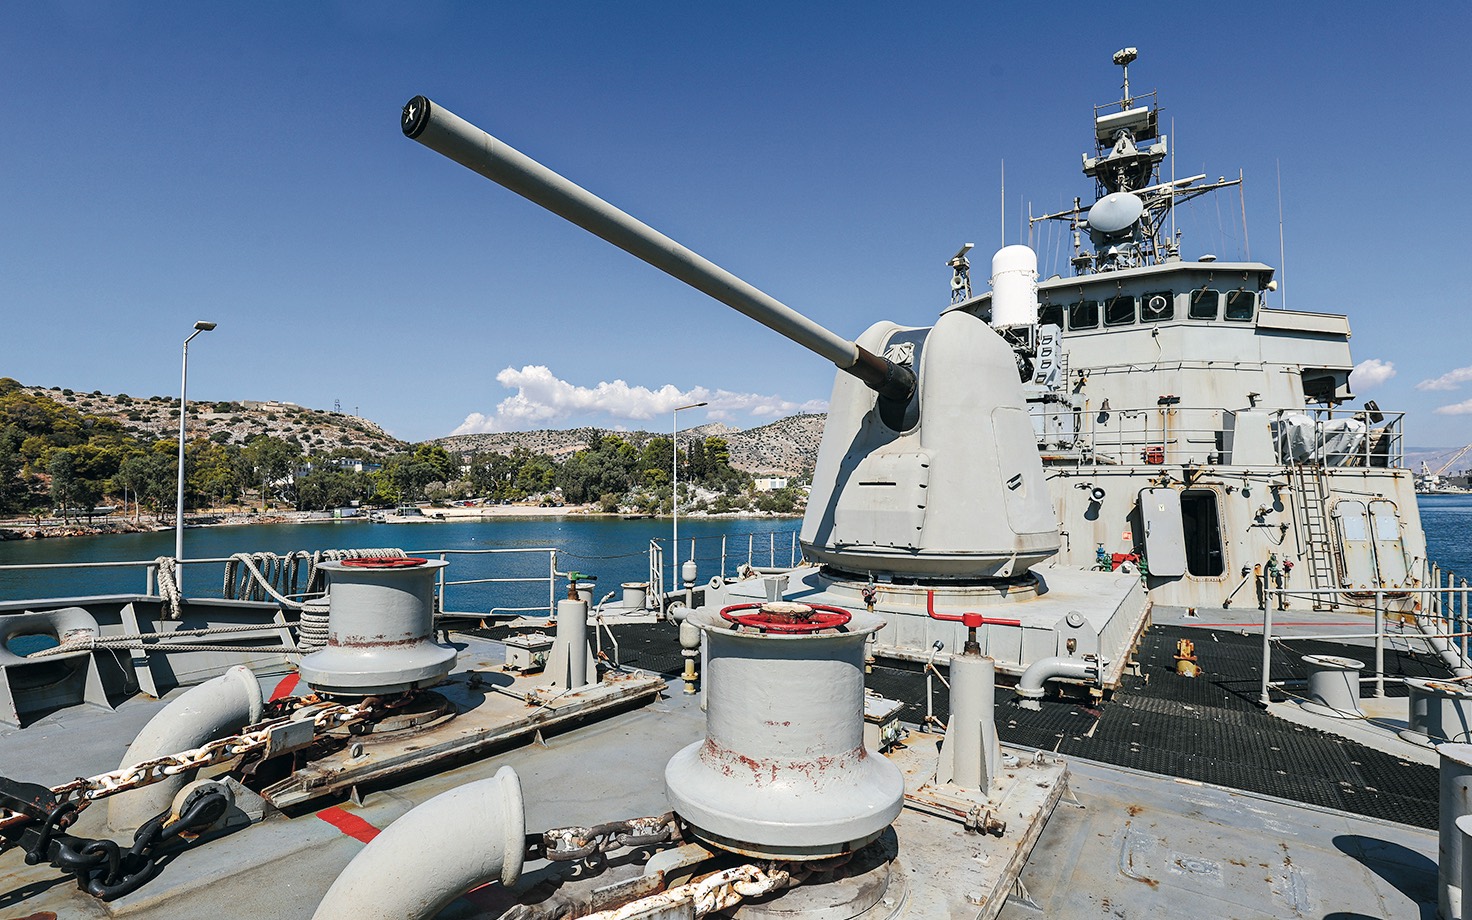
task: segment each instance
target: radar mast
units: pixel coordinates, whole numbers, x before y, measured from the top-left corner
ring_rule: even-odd
[[[1158,264],[1179,258],[1178,240],[1165,232],[1165,219],[1174,205],[1224,187],[1240,184],[1240,180],[1220,180],[1202,185],[1205,174],[1163,182],[1158,173],[1169,152],[1168,137],[1159,132],[1159,113],[1156,90],[1134,97],[1130,89],[1129,65],[1139,57],[1138,48],[1128,47],[1115,52],[1111,61],[1122,69],[1122,95],[1118,101],[1094,106],[1094,153],[1082,155],[1084,174],[1095,181],[1095,202],[1086,209],[1077,198],[1072,209],[1031,218],[1030,225],[1046,220],[1066,220],[1074,231],[1074,256],[1071,261],[1078,275]],[[1084,251],[1080,231],[1086,230],[1094,251]]]

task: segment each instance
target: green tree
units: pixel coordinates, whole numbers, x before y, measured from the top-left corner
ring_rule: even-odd
[[[24,510],[30,499],[30,485],[23,473],[24,462],[19,449],[24,439],[23,433],[13,425],[0,430],[0,513],[16,513]],[[14,383],[10,378],[0,378],[0,389],[7,381]]]
[[[270,498],[274,492],[283,491],[290,494],[292,476],[300,456],[300,449],[281,439],[265,435],[257,435],[249,440],[240,453],[242,466],[249,471],[249,482],[260,484],[261,490],[262,512],[268,510]]]
[[[132,492],[139,505],[150,509],[162,521],[172,509],[176,492],[177,460],[175,443],[171,441],[156,442],[147,450],[138,450],[124,458],[112,480],[114,489],[126,489]]]
[[[74,495],[78,482],[76,471],[76,458],[68,449],[54,450],[47,465],[47,472],[50,478],[50,491],[53,507],[62,510],[64,518],[68,516],[74,500]]]
[[[211,440],[198,439],[189,443],[186,452],[186,504],[193,506],[205,500],[214,505],[236,500],[242,488],[241,465],[237,456],[239,450]]]
[[[296,498],[298,510],[327,510],[340,507],[345,507],[373,497],[375,488],[369,474],[330,466],[314,467],[309,473],[297,479]]]

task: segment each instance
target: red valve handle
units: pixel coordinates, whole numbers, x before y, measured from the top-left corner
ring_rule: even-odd
[[[346,567],[376,569],[389,569],[415,567],[427,564],[428,559],[413,557],[368,557],[366,558],[353,558],[342,560],[341,564]]]
[[[976,612],[966,612],[959,614],[944,614],[937,612],[934,606],[934,590],[927,590],[927,612],[930,617],[937,620],[959,622],[971,629],[986,625],[999,625],[1021,627],[1021,621],[1016,619],[988,617]]]
[[[763,603],[754,602],[727,606],[719,611],[722,618],[733,623],[770,632],[788,634],[802,634],[842,627],[852,620],[852,614],[840,608],[824,605],[801,605],[810,609],[811,613],[782,613],[762,611]],[[732,612],[742,610],[755,610],[758,612],[739,615]]]

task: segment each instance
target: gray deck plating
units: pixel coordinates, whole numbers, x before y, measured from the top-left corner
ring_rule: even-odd
[[[988,917],[1021,920],[1049,917],[1164,916],[1188,903],[1197,915],[1247,917],[1347,916],[1412,917],[1434,905],[1435,833],[1321,809],[1069,759],[1069,784],[1082,808],[1061,801],[1030,854],[1020,806],[1003,839],[966,833],[957,822],[907,808],[895,826],[909,894],[898,915],[905,918]],[[665,812],[663,768],[670,755],[702,734],[703,714],[676,684],[663,700],[478,760],[316,813],[278,816],[180,853],[142,890],[109,906],[81,894],[50,867],[26,867],[16,851],[0,855],[0,918],[50,910],[65,918],[239,916],[310,917],[330,883],[363,845],[328,819],[344,814],[381,829],[419,802],[509,764],[519,772],[525,791],[528,831]],[[127,743],[161,704],[139,697],[123,702],[115,713],[80,706],[47,716],[25,730],[0,734],[0,773],[45,783],[116,767]],[[584,882],[565,877],[571,867],[535,862],[513,892],[493,886],[459,899],[441,918],[494,917],[521,898],[536,900],[640,872],[639,864],[616,861]],[[493,643],[469,638],[461,667],[499,660]],[[1012,898],[1007,872],[1026,860],[1021,879],[1039,910]],[[896,759],[908,768],[934,746],[918,736]],[[97,835],[105,808],[87,812],[77,832]],[[1038,810],[1046,812],[1052,795],[1036,786]]]
[[[1000,916],[1005,920],[1036,920],[1040,917],[1152,917],[1177,915],[1185,906],[1192,916],[1247,918],[1406,918],[1435,916],[1436,833],[1198,783],[1167,779],[1085,761],[1070,760],[1070,784],[1078,804],[1060,806],[1044,832],[1022,877],[1028,897],[1012,899]]]
[[[890,755],[904,773],[908,811],[896,824],[904,856],[912,874],[910,913],[912,917],[942,916],[957,909],[958,894],[980,920],[991,920],[1001,911],[1045,826],[1066,788],[1068,769],[1061,759],[1043,753],[1038,756],[1004,747],[1002,753],[1018,756],[1017,766],[1003,768],[997,790],[989,797],[948,784],[934,783],[935,756],[943,736],[925,733],[910,733],[905,746]],[[962,814],[977,806],[989,808],[1007,824],[1002,837],[965,832],[952,818],[948,825],[923,812],[933,809]],[[937,866],[945,875],[938,881],[944,896],[937,896]]]

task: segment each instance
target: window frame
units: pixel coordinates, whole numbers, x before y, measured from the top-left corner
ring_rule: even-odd
[[[1100,307],[1100,301],[1094,298],[1084,298],[1067,305],[1066,309],[1069,331],[1098,329],[1100,325],[1101,314]],[[1079,309],[1086,304],[1091,304],[1093,309],[1093,320],[1092,324],[1079,325],[1074,322]]]
[[[1221,318],[1222,308],[1222,292],[1217,289],[1202,287],[1204,288],[1192,290],[1189,297],[1187,315],[1189,319],[1201,321],[1216,321]],[[1210,293],[1214,295],[1211,312],[1209,316],[1198,315],[1198,301],[1202,295]]]
[[[1103,325],[1107,327],[1115,327],[1135,324],[1138,320],[1138,298],[1132,294],[1128,295],[1120,293],[1102,302]],[[1111,307],[1118,302],[1129,300],[1130,309],[1128,318],[1111,319]]]
[[[1225,292],[1223,300],[1223,307],[1222,316],[1225,321],[1236,322],[1250,322],[1254,320],[1260,303],[1260,297],[1258,292],[1248,290],[1244,288]],[[1244,296],[1249,298],[1252,306],[1245,316],[1232,316],[1232,300]]]

